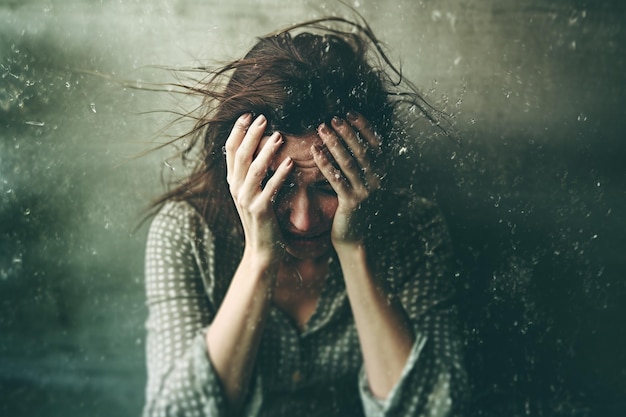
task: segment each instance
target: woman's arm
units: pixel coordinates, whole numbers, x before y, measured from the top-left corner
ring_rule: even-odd
[[[268,302],[264,294],[269,293],[273,280],[271,267],[265,266],[244,254],[219,310],[213,302],[220,295],[207,293],[201,277],[211,286],[214,279],[212,268],[205,268],[216,260],[207,259],[215,254],[213,237],[199,214],[188,203],[167,203],[153,221],[148,238],[146,258],[146,288],[149,311],[147,345],[148,381],[145,417],[158,417],[201,414],[206,412],[215,417],[229,415],[240,408],[250,385],[250,374],[253,369],[259,340],[264,326]],[[196,235],[199,231],[209,239],[205,242],[199,242]]]
[[[274,267],[257,258],[252,254],[244,254],[230,285],[222,304],[218,311],[212,324],[206,334],[206,343],[209,355],[217,373],[223,385],[231,410],[236,411],[240,409],[249,387],[250,378],[267,315],[276,271]]]
[[[270,304],[277,273],[278,261],[282,252],[280,234],[271,199],[282,185],[292,165],[289,158],[285,159],[262,188],[261,183],[265,176],[275,154],[282,144],[282,139],[278,133],[273,134],[258,150],[267,122],[264,116],[260,116],[253,122],[250,114],[245,114],[238,119],[226,142],[227,181],[244,230],[245,240],[244,253],[224,299],[206,336],[207,349],[225,390],[228,401],[235,412],[240,409],[248,389],[251,374]]]
[[[373,273],[368,262],[368,254],[364,244],[366,231],[359,224],[357,212],[370,196],[380,188],[380,177],[369,160],[380,148],[380,142],[363,117],[355,113],[349,113],[346,120],[335,117],[332,122],[332,130],[324,123],[317,131],[333,157],[335,164],[320,149],[312,148],[316,162],[337,194],[338,202],[331,234],[333,243],[341,264],[348,295],[358,333],[366,370],[372,393],[379,398],[385,398],[399,380],[414,341],[414,337],[400,305],[388,296]]]
[[[447,230],[436,210],[426,210],[424,217],[414,213],[419,218],[418,223],[396,230],[394,240],[405,244],[391,244],[383,249],[384,253],[369,253],[373,248],[367,247],[364,230],[368,225],[364,212],[372,193],[378,189],[380,181],[370,160],[380,149],[380,140],[362,116],[354,114],[345,121],[333,119],[333,131],[322,125],[318,131],[332,155],[333,162],[321,151],[313,149],[316,162],[337,193],[339,201],[333,224],[332,237],[334,246],[340,261],[364,359],[364,368],[367,381],[363,397],[367,416],[380,416],[449,415],[452,390],[462,389],[464,374],[459,364],[457,336],[454,326],[453,310],[448,305],[451,294],[448,245],[440,243],[447,240]],[[372,261],[384,255],[391,257],[385,268],[372,268]],[[398,208],[381,206],[379,217]],[[405,218],[398,218],[396,223],[404,223]],[[390,284],[403,282],[401,288]],[[411,211],[420,208],[418,203]]]
[[[373,395],[381,399],[386,398],[393,388],[399,381],[414,343],[414,336],[405,314],[397,299],[389,296],[387,291],[373,274],[367,260],[368,255],[364,245],[343,245],[337,252],[345,280],[347,293],[354,318],[362,351],[369,388]]]
[[[152,222],[147,240],[145,276],[146,294],[149,313],[146,325],[147,331],[146,348],[148,377],[143,417],[161,417],[199,413],[205,409],[215,416],[225,415],[226,409],[222,385],[209,360],[204,339],[205,328],[210,325],[215,311],[213,294],[208,297],[203,281],[210,282],[214,280],[210,259],[213,255],[213,236],[200,215],[189,204],[182,202],[169,202],[163,207]],[[196,239],[200,232],[206,239]]]
[[[240,410],[250,386],[250,380],[269,307],[276,276],[277,262],[282,250],[271,199],[272,195],[280,188],[291,166],[289,160],[285,160],[276,170],[262,190],[258,179],[263,177],[274,154],[281,144],[279,135],[271,138],[258,150],[260,140],[265,129],[265,119],[260,117],[252,124],[250,115],[244,115],[239,119],[226,143],[229,186],[244,229],[245,239],[244,253],[224,298],[219,306],[209,303],[200,280],[202,260],[193,260],[198,253],[196,232],[199,222],[203,222],[198,214],[192,215],[193,209],[184,203],[177,203],[187,208],[179,217],[161,213],[155,218],[148,241],[146,284],[150,314],[148,326],[148,358],[149,376],[148,397],[144,416],[159,416],[201,414],[222,415]],[[201,339],[197,337],[200,329],[209,327]],[[224,242],[211,242],[218,246]],[[208,282],[216,278],[210,275]]]

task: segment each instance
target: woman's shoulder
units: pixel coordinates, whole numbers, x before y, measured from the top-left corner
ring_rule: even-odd
[[[191,218],[201,218],[200,213],[189,202],[182,200],[168,200],[160,207],[155,217],[155,218],[161,218],[183,220]]]
[[[150,228],[150,234],[161,234],[166,233],[170,235],[175,235],[179,236],[192,234],[196,234],[198,230],[207,228],[206,222],[196,208],[186,201],[174,200],[168,200],[158,210],[151,223]]]
[[[381,207],[376,227],[372,229],[374,242],[382,251],[394,256],[400,256],[405,253],[411,258],[416,257],[415,252],[428,253],[433,248],[449,243],[449,234],[447,225],[439,207],[434,201],[410,192],[403,192],[387,196]]]
[[[384,200],[380,206],[383,220],[387,225],[396,225],[408,232],[410,230],[422,230],[428,226],[437,223],[444,223],[443,216],[439,207],[434,201],[409,191],[390,193],[384,197]]]
[[[439,232],[447,234],[447,225],[442,212],[439,206],[435,201],[419,196],[415,196],[410,202],[407,207],[411,221],[418,231],[423,231],[427,229],[435,229]]]
[[[387,281],[392,287],[401,288],[406,282],[418,282],[430,283],[428,277],[437,274],[443,275],[451,260],[452,248],[447,225],[437,204],[433,201],[415,194],[406,193],[392,196],[381,207],[381,215],[384,208],[383,222],[378,224],[376,232],[370,237],[372,248],[377,254],[375,263],[377,268],[385,274]],[[420,273],[423,281],[415,279],[419,267],[426,267],[428,271]]]

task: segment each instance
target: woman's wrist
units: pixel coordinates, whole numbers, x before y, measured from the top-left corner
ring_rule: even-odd
[[[366,248],[364,243],[360,241],[348,241],[346,242],[338,243],[334,243],[333,245],[339,259],[345,261],[352,263],[358,261],[367,261],[367,253]]]
[[[258,272],[260,277],[272,279],[276,277],[276,273],[278,269],[278,263],[275,256],[267,251],[257,250],[247,247],[246,246],[240,264],[245,265],[246,269]]]

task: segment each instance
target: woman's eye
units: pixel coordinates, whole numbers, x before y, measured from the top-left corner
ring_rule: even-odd
[[[316,186],[315,189],[320,191],[325,194],[332,195],[336,195],[336,193],[335,191],[329,183],[325,183]]]
[[[276,194],[275,199],[276,200],[280,200],[284,198],[289,195],[290,195],[290,192],[294,189],[296,184],[293,182],[285,182]]]

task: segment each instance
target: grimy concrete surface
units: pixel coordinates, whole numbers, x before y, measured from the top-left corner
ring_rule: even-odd
[[[626,9],[621,1],[554,0],[455,0],[391,1],[355,0],[347,2],[364,16],[387,47],[390,54],[434,105],[450,114],[462,144],[417,131],[408,169],[420,191],[438,201],[450,224],[459,259],[457,284],[470,384],[470,416],[626,416],[626,329],[621,320],[626,312],[624,271],[625,172],[623,139],[626,115]],[[161,192],[161,171],[180,176],[162,162],[173,148],[137,157],[164,137],[158,131],[172,119],[168,111],[178,107],[176,96],[131,88],[172,81],[171,73],[158,68],[211,64],[238,56],[253,44],[254,37],[307,18],[352,12],[336,1],[233,0],[226,2],[193,0],[119,1],[75,0],[0,0],[0,416],[137,416],[141,410],[145,378],[144,343],[143,249],[146,225],[133,232],[148,201]]]

